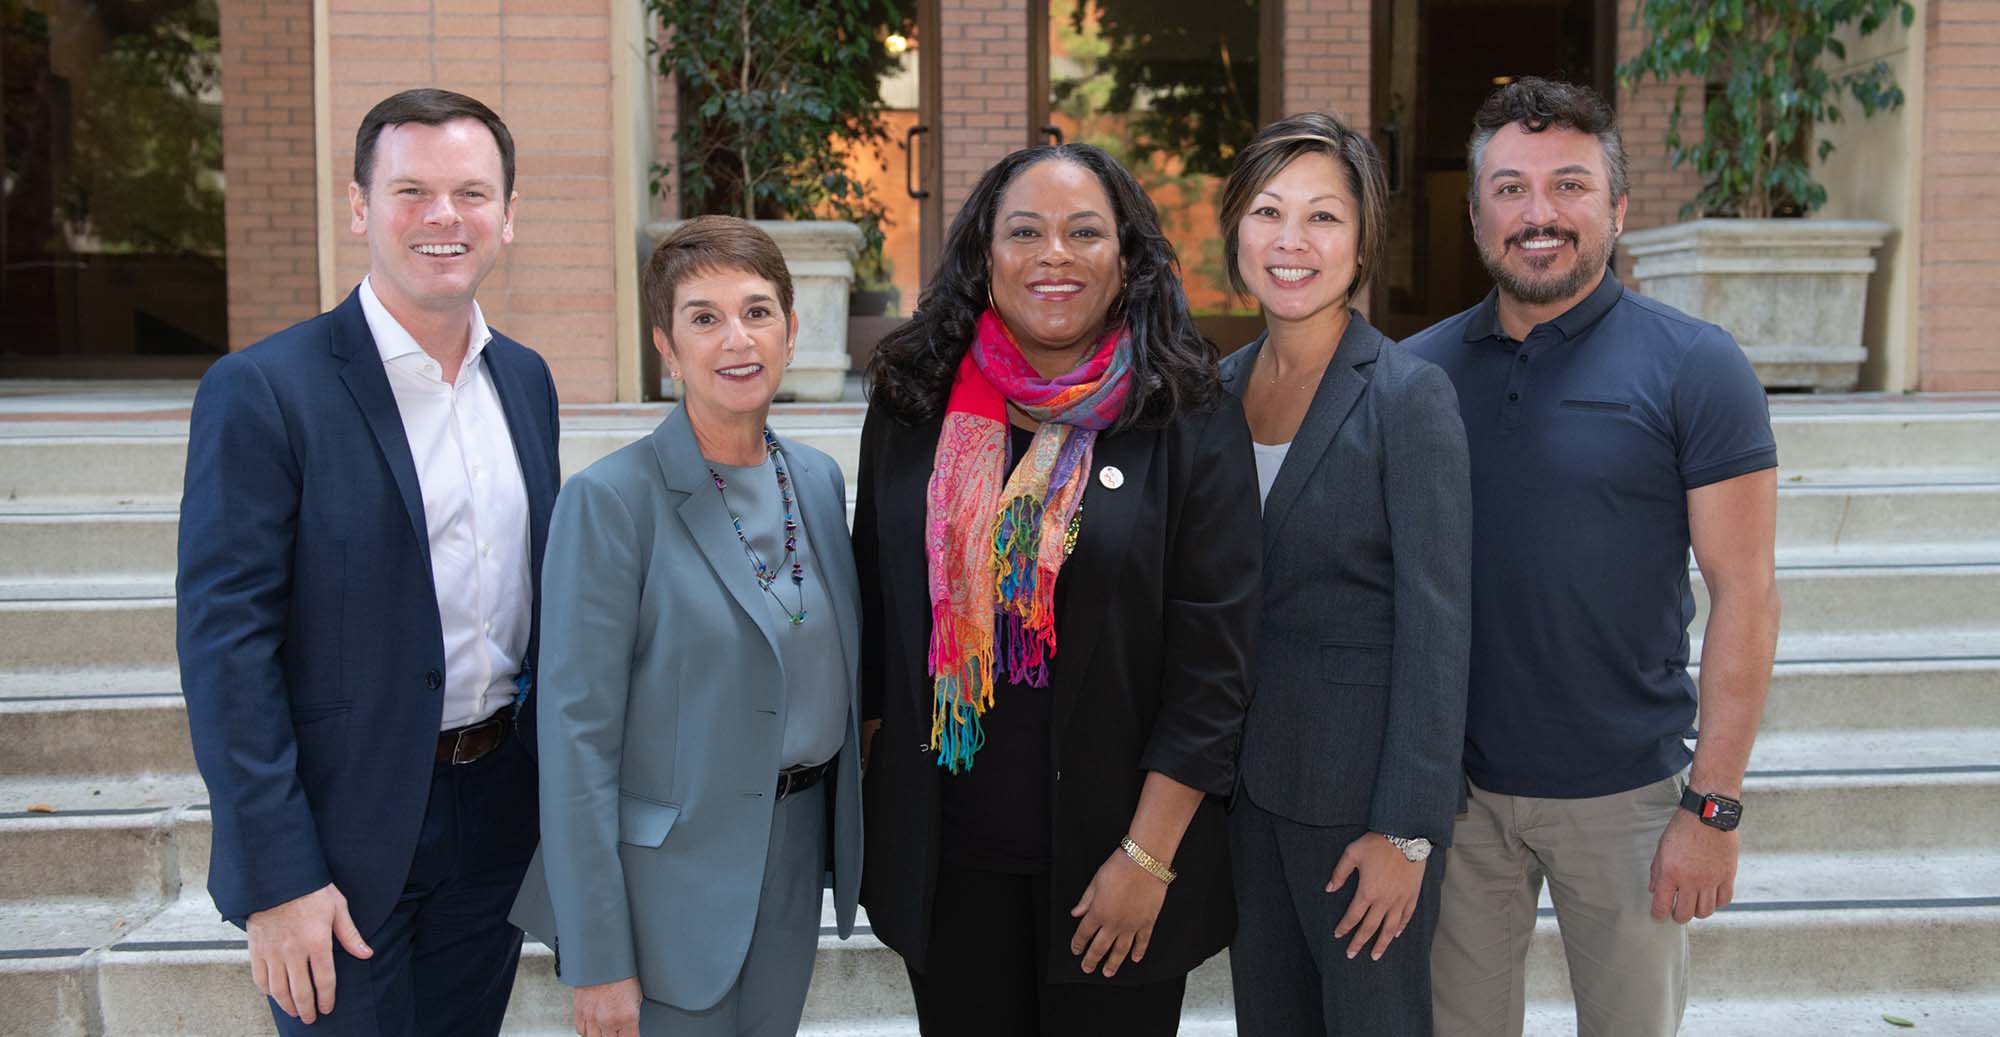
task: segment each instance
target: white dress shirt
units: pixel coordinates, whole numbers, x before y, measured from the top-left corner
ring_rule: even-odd
[[[421,489],[446,663],[441,731],[481,721],[511,702],[530,632],[532,600],[527,497],[520,465],[494,382],[481,357],[492,336],[475,301],[473,307],[468,351],[454,385],[443,380],[441,367],[389,313],[365,278],[358,289],[362,308],[382,360],[401,417]]]

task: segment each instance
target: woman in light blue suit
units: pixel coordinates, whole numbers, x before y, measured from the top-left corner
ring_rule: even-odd
[[[685,397],[649,437],[611,454],[570,479],[557,500],[545,562],[539,710],[541,846],[515,910],[516,923],[555,947],[560,980],[573,987],[578,1034],[793,1034],[799,1027],[817,943],[823,875],[831,868],[840,934],[852,927],[860,870],[860,793],[855,704],[859,607],[839,469],[823,452],[772,435],[765,418],[794,349],[798,323],[784,260],[767,234],[734,217],[700,217],[677,230],[658,246],[645,271],[645,293],[657,345]]]

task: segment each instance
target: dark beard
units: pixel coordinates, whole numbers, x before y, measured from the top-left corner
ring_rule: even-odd
[[[1528,305],[1545,305],[1572,297],[1601,278],[1608,263],[1616,241],[1616,225],[1607,224],[1601,244],[1591,251],[1582,251],[1578,236],[1574,232],[1554,227],[1527,228],[1508,237],[1502,244],[1499,256],[1489,252],[1484,243],[1474,240],[1480,259],[1502,293]],[[1546,236],[1550,234],[1564,238],[1579,248],[1577,262],[1569,273],[1557,279],[1527,279],[1505,268],[1500,261],[1506,249],[1531,236]]]

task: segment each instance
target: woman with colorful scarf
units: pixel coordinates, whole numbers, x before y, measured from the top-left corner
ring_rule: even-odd
[[[980,178],[948,232],[943,259],[912,320],[884,340],[871,367],[854,534],[862,590],[865,856],[862,898],[875,934],[905,958],[925,1034],[1174,1034],[1188,972],[1226,945],[1235,929],[1223,816],[1245,704],[1261,561],[1254,462],[1240,405],[1221,390],[1212,347],[1192,328],[1175,262],[1152,204],[1133,177],[1100,149],[1071,143],[1012,153]]]

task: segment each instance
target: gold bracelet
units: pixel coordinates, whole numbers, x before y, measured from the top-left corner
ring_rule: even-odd
[[[1144,870],[1165,884],[1170,885],[1177,877],[1177,872],[1168,865],[1141,847],[1128,836],[1121,837],[1120,846],[1124,853]]]

